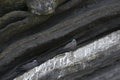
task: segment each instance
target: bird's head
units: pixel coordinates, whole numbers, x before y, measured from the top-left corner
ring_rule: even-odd
[[[76,39],[73,39],[72,42],[75,43],[76,43]]]
[[[33,60],[34,63],[38,62],[36,61],[38,60]]]

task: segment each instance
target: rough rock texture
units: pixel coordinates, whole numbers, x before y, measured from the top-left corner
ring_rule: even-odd
[[[108,65],[113,64],[116,60],[120,58],[120,30],[113,33],[95,41],[83,47],[76,50],[77,51],[65,53],[61,55],[59,55],[50,60],[49,60],[42,64],[38,67],[35,68],[21,76],[13,80],[75,80],[79,78],[79,79],[83,76],[87,74],[89,74],[98,69]],[[105,72],[104,75],[106,75]],[[97,80],[96,78],[95,80]],[[108,76],[109,78],[109,75]]]
[[[44,77],[44,80],[48,77],[56,79],[59,74],[59,70],[68,70],[69,72],[63,76],[60,76],[60,79],[66,80],[70,79],[72,80],[72,78],[78,80],[90,80],[88,79],[95,80],[100,80],[101,77],[103,77],[108,80],[111,79],[116,79],[120,77],[118,76],[114,77],[111,75],[118,74],[119,74],[119,72],[114,70],[118,69],[119,71],[119,55],[117,52],[117,48],[119,44],[117,45],[113,45],[118,43],[117,39],[118,40],[117,36],[119,36],[120,35],[118,30],[120,29],[120,0],[68,0],[64,2],[62,2],[59,6],[55,7],[55,12],[47,15],[38,15],[30,12],[30,6],[27,6],[27,0],[0,0],[0,80],[12,80],[16,77],[20,76],[26,72],[24,71],[19,71],[21,66],[23,66],[33,61],[33,60],[37,60],[39,65],[41,66],[44,64],[50,65],[45,62],[49,60],[52,61],[50,59],[54,60],[54,58],[59,59],[59,57],[54,57],[58,55],[67,52],[63,50],[63,47],[67,44],[74,38],[77,42],[77,47],[75,51],[73,52],[68,52],[67,55],[69,55],[73,53],[78,54],[76,51],[82,50],[81,49],[93,44],[95,42],[96,42],[100,43],[95,45],[103,44],[102,46],[107,48],[108,49],[104,48],[103,52],[104,53],[99,53],[98,57],[92,56],[96,58],[92,61],[87,59],[94,58],[90,57],[86,57],[85,60],[83,56],[78,56],[78,58],[82,60],[81,64],[85,64],[82,62],[87,62],[91,64],[89,65],[88,65],[87,69],[81,69],[79,65],[73,66],[73,70],[69,71],[70,67],[64,68],[66,69],[58,68],[57,70],[53,70],[51,74],[47,73]],[[112,40],[114,38],[113,44],[111,42],[107,42],[104,44],[96,40],[103,40],[103,43],[105,39],[104,35]],[[90,50],[94,51],[93,52],[89,54],[97,54],[96,50],[92,50],[95,47],[91,46]],[[27,72],[31,74],[33,73],[38,74],[35,70],[31,70],[34,72]],[[42,72],[39,76],[34,78],[42,78]],[[110,76],[106,77],[105,75],[109,74],[113,71]],[[82,70],[84,71],[75,73],[78,68],[78,71]],[[69,73],[75,74],[76,78],[74,76],[68,76],[72,74]],[[114,37],[109,37],[109,35],[107,34],[114,35]],[[90,71],[93,70],[90,74],[85,74]],[[99,60],[105,63],[101,64],[100,64]],[[102,58],[101,55],[102,54],[106,59]],[[63,74],[67,72],[62,71],[62,75]],[[67,65],[63,65],[62,67],[69,66]],[[54,65],[59,67],[59,64]],[[80,75],[82,77],[78,76],[78,78],[77,79],[77,75]],[[105,53],[111,55],[104,55]],[[109,72],[107,69],[108,67],[110,70]],[[57,74],[53,76],[54,72],[55,73]],[[100,51],[102,50],[99,47]],[[74,60],[73,58],[73,62],[74,64]],[[115,59],[111,59],[114,58],[115,56]],[[54,61],[51,62],[54,63]],[[100,67],[97,66],[100,65]],[[117,54],[117,59],[116,57]],[[39,73],[39,68],[38,71]],[[82,74],[85,76],[81,75]]]
[[[68,0],[27,0],[27,5],[30,9],[32,13],[39,15],[46,15],[54,13],[56,8],[57,7],[64,2]]]
[[[10,12],[16,10],[26,10],[26,6],[25,3],[26,5],[25,0],[0,0],[0,16],[4,15],[5,13]]]

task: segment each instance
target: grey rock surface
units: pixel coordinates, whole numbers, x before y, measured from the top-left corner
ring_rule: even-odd
[[[57,6],[61,4],[66,1],[68,0],[27,0],[27,5],[30,9],[32,13],[39,15],[46,15],[51,14],[55,12],[56,7],[59,7]]]
[[[26,5],[26,0],[14,0],[8,1],[10,0],[0,0],[0,17],[7,13],[11,12],[12,11],[16,11],[20,10],[18,11],[26,9],[25,3]]]
[[[46,80],[49,78],[53,80],[81,80],[100,80],[101,77],[102,80],[119,79],[119,73],[117,70],[119,70],[119,47],[119,42],[118,38],[120,27],[120,0],[54,0],[61,2],[55,2],[55,4],[50,3],[52,4],[45,6],[46,3],[53,0],[29,0],[34,3],[28,6],[27,0],[1,0],[0,3],[0,80],[12,80],[15,78],[22,76],[26,72],[27,74],[26,78],[30,78],[28,76],[32,74],[31,79],[33,75],[35,80],[39,79],[37,78]],[[53,12],[46,16],[46,12],[47,9],[49,14],[49,6],[55,6],[52,8]],[[34,10],[39,13],[39,8],[42,15],[35,15],[37,14],[29,11]],[[34,61],[36,59],[40,66],[32,70],[37,65]],[[38,4],[44,5],[41,9],[40,9]],[[20,67],[26,71],[20,72]],[[44,65],[45,68],[37,68]],[[76,39],[75,43],[70,40]],[[107,34],[115,35],[111,37]],[[36,8],[32,9],[32,5]],[[56,3],[59,4],[55,7]],[[42,69],[42,72],[38,72]],[[109,74],[111,76],[105,76]],[[45,4],[40,4],[43,2]],[[28,73],[30,69],[30,74]],[[118,74],[118,76],[116,75],[114,74]]]
[[[118,62],[120,61],[116,62],[109,66],[103,68],[97,71],[96,71],[89,75],[84,76],[81,80],[89,80],[87,79],[92,80],[119,80],[120,78],[120,62]],[[80,78],[76,79],[74,80],[79,80]]]
[[[63,55],[57,56],[50,60],[31,70],[32,71],[27,72],[23,75],[14,79],[15,80],[74,80],[79,78],[79,79],[83,76],[91,73],[101,67],[101,68],[106,66],[110,65],[120,58],[120,56],[118,56],[120,53],[120,31],[116,31],[98,40],[91,43],[81,48],[80,48],[73,52],[64,53]]]

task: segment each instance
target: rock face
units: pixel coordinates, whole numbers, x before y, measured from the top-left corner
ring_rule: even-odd
[[[109,80],[120,79],[119,74],[120,44],[120,4],[120,0],[18,0],[1,0],[0,3],[0,80],[29,80],[27,79],[36,80],[102,80]],[[19,71],[21,68],[26,70],[23,71]],[[37,64],[33,62],[36,60]],[[34,10],[31,13],[30,10]],[[51,9],[48,7],[52,7]],[[118,75],[112,76],[116,74]]]
[[[64,2],[68,0],[27,0],[27,5],[30,9],[32,13],[39,15],[46,15],[54,13],[56,8],[57,7]]]
[[[77,80],[81,79],[85,75],[92,73],[96,70],[103,67],[107,65],[109,65],[113,64],[116,60],[120,58],[119,54],[120,56],[120,30],[119,30],[98,40],[91,43],[81,48],[80,48],[73,52],[63,53],[63,55],[59,55],[48,61],[42,64],[38,67],[35,68],[30,71],[19,77],[14,79],[15,80]],[[93,79],[96,80],[100,80],[99,76],[98,79]],[[109,78],[109,74],[107,72],[108,76]],[[116,78],[113,76],[112,76],[112,77]],[[104,78],[103,80],[105,80]],[[107,79],[107,76],[106,77]]]
[[[26,7],[25,3],[26,5],[25,1],[26,3],[26,0],[10,0],[12,1],[8,0],[0,0],[0,16],[2,16],[6,13],[16,10],[26,10],[27,7]]]

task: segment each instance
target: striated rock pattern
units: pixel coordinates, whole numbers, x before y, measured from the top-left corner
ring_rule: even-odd
[[[120,58],[120,56],[118,56],[120,53],[120,30],[119,30],[98,40],[91,43],[73,52],[64,53],[63,55],[59,55],[48,61],[42,64],[38,67],[35,68],[30,71],[19,77],[14,79],[15,80],[70,80],[77,80],[82,79],[80,78],[85,76],[83,75],[89,74],[93,72],[99,68],[103,67],[107,65],[109,65],[113,63],[118,59]],[[98,79],[93,79],[96,80],[100,80],[99,76]],[[108,76],[109,78],[109,75]]]
[[[119,55],[120,45],[119,47],[120,23],[120,0],[0,0],[0,80],[14,80],[12,79],[21,80],[27,79],[36,80],[102,80],[115,80],[120,79],[119,68],[119,59],[120,59]],[[29,64],[33,64],[30,68],[26,67]],[[19,71],[23,66],[25,70]],[[38,63],[34,65],[34,60]],[[70,46],[65,46],[69,44]],[[73,45],[71,48],[71,43]]]

